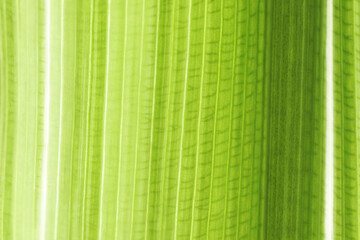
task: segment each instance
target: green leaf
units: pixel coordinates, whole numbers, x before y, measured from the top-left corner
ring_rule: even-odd
[[[359,82],[358,78],[359,70],[359,60],[357,59],[359,51],[359,2],[354,0],[339,1],[335,0],[333,5],[334,13],[334,97],[334,147],[335,159],[334,178],[334,239],[359,239],[360,235],[359,228],[359,167],[358,163],[359,155],[359,125],[358,121],[359,117]]]
[[[322,239],[324,235],[325,94],[325,0],[282,1],[248,0],[63,0],[59,1],[39,0],[3,0],[0,8],[0,239],[273,239]]]
[[[274,1],[271,10],[271,43],[269,53],[269,69],[266,73],[269,77],[270,96],[269,117],[269,144],[267,178],[268,185],[266,198],[267,208],[267,239],[277,239],[280,235],[285,239],[322,239],[324,235],[324,205],[325,125],[325,80],[324,71],[325,57],[326,1],[314,1],[280,2]]]

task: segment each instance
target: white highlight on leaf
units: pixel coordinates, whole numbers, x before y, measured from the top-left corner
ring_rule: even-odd
[[[127,38],[127,21],[128,9],[128,0],[125,0],[124,19],[124,43],[123,48],[122,65],[123,63],[122,70],[122,75],[121,106],[121,112],[120,127],[119,148],[119,160],[118,173],[117,194],[116,218],[115,223],[115,239],[118,239],[119,229],[118,223],[119,221],[119,212],[120,192],[121,172],[122,150],[122,141],[123,137],[122,136],[123,130],[124,108],[124,98],[125,78],[126,60]]]
[[[333,124],[334,107],[333,96],[333,0],[327,0],[327,27],[326,50],[326,80],[327,90],[326,97],[327,95],[326,108],[326,174],[326,184],[325,207],[325,239],[329,240],[333,239],[333,213],[334,191],[334,147]]]
[[[177,180],[177,192],[176,197],[175,218],[175,222],[174,239],[176,240],[177,238],[178,217],[179,199],[180,192],[181,178],[182,163],[183,147],[184,132],[185,116],[186,99],[187,93],[188,67],[189,69],[190,45],[191,21],[192,5],[192,0],[189,0],[188,22],[187,39],[187,48],[186,59],[184,89],[183,105],[182,112],[182,118],[180,144],[179,168]]]
[[[107,110],[108,91],[109,71],[109,51],[110,45],[109,47],[110,41],[110,16],[111,0],[108,0],[107,13],[107,27],[106,58],[106,62],[105,83],[105,97],[104,95],[105,100],[104,113],[103,129],[103,133],[102,154],[102,164],[101,181],[101,185],[100,206],[99,227],[99,234],[98,239],[101,239],[102,229],[102,221],[103,205],[104,183],[105,168],[106,154],[106,150],[105,146],[106,142],[106,132]]]
[[[58,213],[59,211],[59,188],[61,160],[61,148],[62,138],[61,140],[62,132],[62,113],[63,91],[63,38],[64,30],[63,32],[64,26],[64,0],[61,0],[61,30],[60,34],[61,34],[60,55],[60,104],[59,109],[60,107],[59,120],[59,136],[58,151],[58,155],[57,162],[58,160],[57,169],[56,191],[56,201],[55,218],[55,222],[54,239],[56,240],[57,238]]]

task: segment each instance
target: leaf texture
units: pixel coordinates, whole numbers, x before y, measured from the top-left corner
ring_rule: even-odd
[[[289,239],[294,236],[298,239],[322,239],[324,235],[324,191],[325,141],[324,137],[325,127],[325,78],[324,74],[325,54],[325,18],[326,1],[300,1],[293,3],[285,1],[281,3],[274,1],[272,7],[272,25],[269,74],[270,81],[269,132],[269,144],[267,178],[268,187],[266,199],[267,205],[267,237],[274,240],[279,236]]]
[[[3,0],[0,6],[0,85],[0,239],[107,239],[322,239],[324,234],[325,94],[325,0],[277,1],[251,0],[72,0],[50,1],[21,0],[17,1]],[[48,123],[48,140],[43,136]],[[48,105],[49,118],[44,117]],[[45,206],[41,197],[45,190]],[[45,92],[48,80],[50,92]],[[48,103],[45,97],[47,93],[51,97]]]
[[[358,120],[359,116],[359,61],[358,57],[359,49],[359,1],[353,1],[334,1],[333,9],[334,29],[334,95],[334,142],[335,164],[334,173],[335,177],[334,182],[334,239],[360,239],[359,206],[359,126]]]

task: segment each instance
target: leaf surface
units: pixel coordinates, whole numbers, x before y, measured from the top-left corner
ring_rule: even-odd
[[[17,1],[3,0],[0,6],[0,200],[0,239],[268,239],[322,239],[324,234],[325,94],[325,0],[282,1],[218,0],[75,0],[47,1],[21,0]]]

